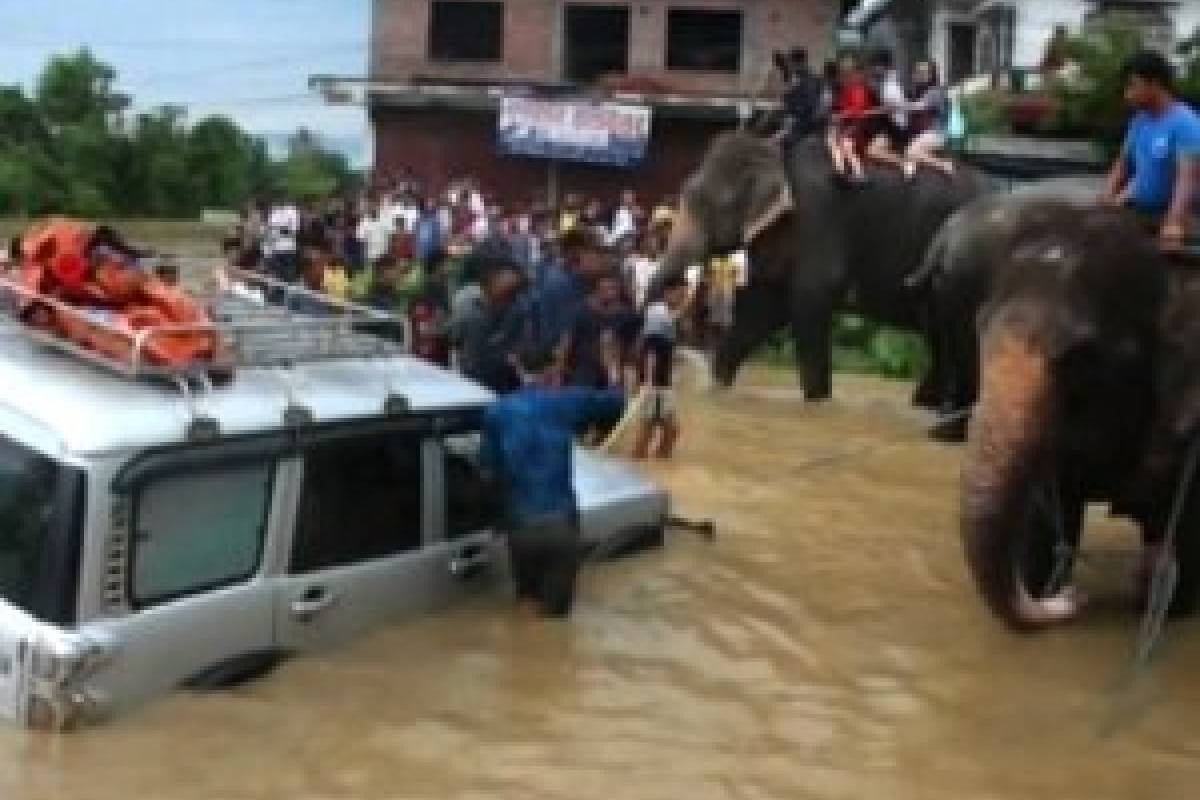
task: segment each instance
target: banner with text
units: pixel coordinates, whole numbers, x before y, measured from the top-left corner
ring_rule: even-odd
[[[499,147],[506,154],[583,162],[622,167],[636,166],[644,157],[650,134],[651,112],[648,107],[578,101],[557,101],[518,97],[504,97],[501,103],[498,124]]]

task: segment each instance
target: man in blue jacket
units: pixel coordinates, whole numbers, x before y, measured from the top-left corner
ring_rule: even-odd
[[[547,347],[530,346],[521,352],[518,364],[524,387],[497,400],[486,412],[483,423],[482,466],[503,497],[512,570],[518,600],[537,603],[546,615],[560,617],[570,614],[580,559],[577,504],[573,484],[574,430],[592,422],[608,421],[619,416],[625,403],[621,390],[597,391],[577,387],[555,388],[554,355]]]

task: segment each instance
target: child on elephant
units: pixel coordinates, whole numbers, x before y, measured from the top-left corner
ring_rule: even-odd
[[[878,113],[878,104],[867,78],[855,59],[848,56],[841,63],[841,80],[836,95],[833,120],[827,141],[836,177],[848,179],[852,185],[860,186],[868,182],[859,152],[870,135],[870,122]]]

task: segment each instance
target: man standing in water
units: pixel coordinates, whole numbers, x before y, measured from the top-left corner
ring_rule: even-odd
[[[602,423],[619,417],[625,401],[621,389],[600,391],[578,387],[554,388],[559,381],[553,370],[554,354],[548,348],[531,345],[522,351],[517,359],[524,387],[497,400],[485,414],[483,426],[482,465],[491,482],[499,488],[504,504],[511,565],[518,601],[535,603],[546,616],[567,617],[572,606],[579,561],[578,509],[573,484],[573,433],[589,423]],[[609,365],[619,376],[620,365]]]
[[[1104,200],[1114,205],[1127,206],[1145,217],[1153,225],[1165,252],[1180,252],[1185,246],[1193,201],[1196,196],[1200,163],[1200,116],[1174,96],[1174,70],[1168,60],[1156,51],[1141,51],[1132,56],[1125,68],[1127,84],[1125,94],[1126,100],[1135,111],[1121,154],[1110,172]]]

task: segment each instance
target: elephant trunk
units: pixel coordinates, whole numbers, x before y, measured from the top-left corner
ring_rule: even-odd
[[[685,200],[681,205],[674,220],[666,250],[649,288],[648,297],[653,298],[660,297],[666,286],[683,279],[689,267],[704,260],[707,248],[704,229],[690,205]]]
[[[983,353],[981,394],[973,421],[961,482],[961,530],[968,567],[980,592],[992,611],[1019,630],[1043,627],[1073,617],[1079,605],[1071,589],[1051,597],[1033,598],[1026,583],[1025,568],[1032,543],[1031,516],[1035,504],[1038,478],[1044,474],[1055,404],[1048,357],[1026,337],[1003,331],[987,339]]]

